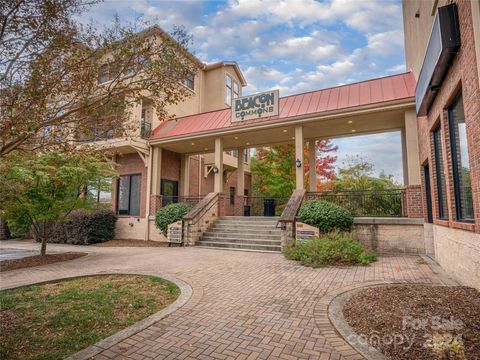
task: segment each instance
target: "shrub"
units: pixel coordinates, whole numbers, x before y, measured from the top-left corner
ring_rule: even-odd
[[[157,211],[155,219],[156,228],[160,229],[165,236],[167,235],[168,225],[169,225],[182,219],[191,210],[192,206],[188,204],[180,203],[174,203],[161,208]]]
[[[78,211],[71,214],[67,221],[54,223],[49,226],[49,242],[56,243],[62,243],[78,245],[85,245],[99,243],[113,239],[117,218],[114,212],[110,210],[99,210],[91,213],[83,211]]]
[[[299,217],[303,223],[313,226],[318,227],[322,233],[330,232],[335,230],[342,231],[348,231],[352,228],[353,222],[353,217],[349,211],[335,204],[325,201],[310,200],[303,203],[299,212]]]
[[[350,233],[333,232],[324,234],[319,237],[311,240],[306,240],[288,247],[285,249],[284,254],[287,259],[299,261],[303,265],[315,268],[331,265],[347,265],[360,264],[365,265],[376,260],[376,255],[372,252],[366,252],[362,244],[354,240]]]

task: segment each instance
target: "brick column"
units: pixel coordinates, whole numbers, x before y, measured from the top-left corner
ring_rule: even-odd
[[[422,196],[422,190],[421,185],[413,185],[405,187],[405,198],[403,204],[405,206],[404,211],[405,215],[409,218],[423,218],[424,216]]]

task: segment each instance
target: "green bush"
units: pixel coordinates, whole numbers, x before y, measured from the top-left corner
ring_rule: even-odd
[[[353,217],[349,211],[335,204],[325,201],[312,200],[310,201],[305,201],[302,205],[298,214],[301,221],[309,225],[320,228],[320,232],[325,233],[337,230],[338,231],[349,231],[353,225]]]
[[[347,265],[360,264],[365,265],[376,260],[376,255],[371,252],[366,252],[362,244],[354,240],[350,233],[332,232],[323,234],[319,237],[311,240],[305,240],[299,243],[293,244],[285,249],[284,254],[287,259],[299,261],[303,265],[315,268],[331,265]]]
[[[52,243],[62,243],[78,245],[85,245],[99,243],[113,239],[117,217],[113,211],[109,210],[98,210],[91,213],[83,211],[76,211],[69,216],[67,221],[54,223],[48,225],[49,236],[48,241]]]
[[[188,204],[180,203],[174,203],[161,208],[157,211],[155,219],[156,228],[160,229],[165,236],[167,235],[168,225],[183,219],[182,218],[191,210],[192,206]]]

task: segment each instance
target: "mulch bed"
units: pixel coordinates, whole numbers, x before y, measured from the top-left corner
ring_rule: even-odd
[[[138,240],[119,239],[117,240],[111,240],[101,243],[96,244],[93,246],[102,247],[163,247],[168,246],[168,243],[156,241],[152,241]]]
[[[4,260],[0,262],[0,272],[8,271],[18,269],[50,264],[53,263],[71,260],[87,255],[87,253],[79,252],[68,252],[64,253],[52,254],[47,254],[44,256],[37,255],[21,258],[20,259]]]
[[[480,359],[480,292],[472,288],[458,286],[452,287],[417,285],[401,285],[397,286],[375,287],[363,290],[353,296],[345,305],[343,312],[346,319],[350,326],[370,344],[392,359],[396,360],[459,359]]]

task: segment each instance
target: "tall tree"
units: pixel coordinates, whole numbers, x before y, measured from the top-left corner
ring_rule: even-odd
[[[354,190],[376,190],[395,189],[401,186],[394,181],[393,175],[388,175],[382,172],[379,176],[373,176],[374,166],[360,156],[350,156],[346,161],[338,170],[338,174],[333,181],[333,187],[335,191]]]
[[[90,185],[102,191],[111,191],[111,179],[117,175],[114,163],[108,160],[106,153],[84,151],[78,152],[62,153],[58,152],[32,153],[28,159],[23,156],[9,156],[7,161],[0,162],[0,199],[0,211],[9,223],[15,225],[20,221],[24,227],[26,221],[30,225],[35,237],[41,241],[41,255],[45,255],[48,238],[48,229],[51,222],[66,220],[73,210],[80,209],[93,209],[99,206],[93,199],[86,195],[86,191]]]
[[[290,196],[295,187],[295,147],[291,144],[290,144],[257,149],[255,157],[252,158],[251,166],[253,191],[256,196]],[[333,145],[329,139],[316,141],[315,146],[316,162],[314,168],[318,182],[323,184],[333,178],[334,174],[334,163],[337,158],[331,154],[337,151],[338,147]],[[305,160],[305,169],[306,183],[308,186],[310,167],[308,160]],[[304,158],[308,159],[309,148],[304,148]]]
[[[157,115],[161,118],[167,117],[167,106],[181,101],[190,95],[191,91],[182,84],[188,76],[198,71],[200,63],[186,51],[191,39],[182,28],[177,28],[169,35],[157,27],[151,27],[137,34],[130,26],[122,26],[117,18],[111,27],[101,32],[76,20],[98,0],[2,0],[0,7],[0,159],[15,150],[33,150],[46,147],[67,149],[79,142],[92,139],[98,136],[122,135],[129,127],[125,121],[133,105],[147,97],[154,105]]]

